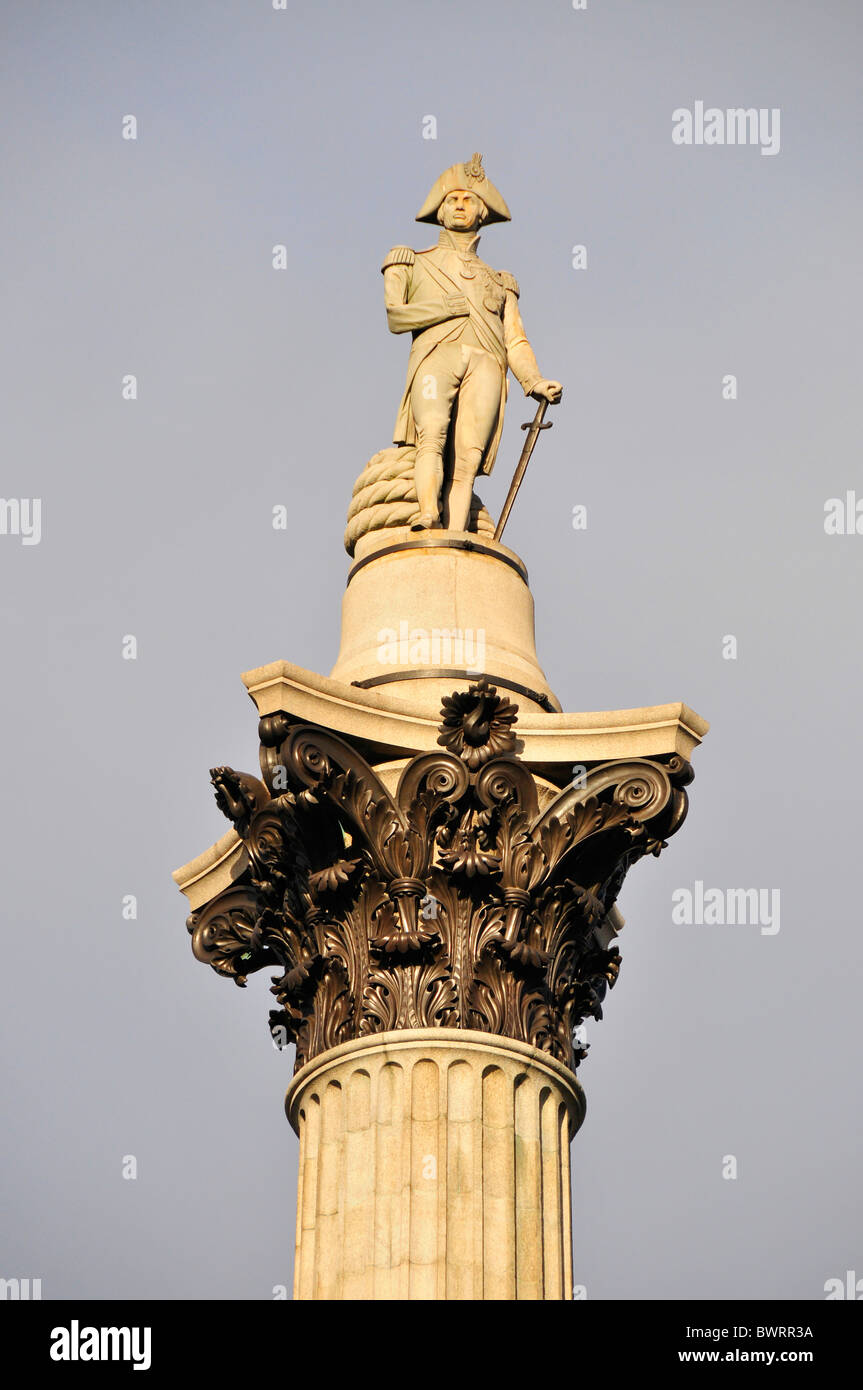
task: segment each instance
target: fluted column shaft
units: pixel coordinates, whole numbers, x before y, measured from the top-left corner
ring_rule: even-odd
[[[301,1140],[294,1296],[299,1299],[567,1299],[572,1297],[572,1269],[569,1144],[584,1116],[584,1095],[572,1072],[534,1047],[491,1034],[455,1029],[435,1028],[384,1033],[339,1046],[317,1057],[298,1072],[287,1093],[286,1111]]]

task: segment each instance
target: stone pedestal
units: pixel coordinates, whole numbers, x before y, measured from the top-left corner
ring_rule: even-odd
[[[437,714],[442,698],[463,682],[466,688],[482,674],[525,711],[560,712],[560,704],[550,689],[536,654],[533,599],[528,585],[526,568],[517,554],[498,542],[458,532],[433,531],[420,538],[405,529],[375,533],[359,541],[343,599],[341,647],[330,679],[367,690],[380,690],[410,702],[416,710]]]
[[[316,1057],[297,1073],[285,1098],[288,1117],[301,1138],[294,1294],[296,1299],[359,1300],[551,1300],[572,1298],[569,1143],[584,1117],[584,1094],[571,1071],[546,1053],[520,1042],[470,1030],[434,1028],[392,1031],[343,1044]]]

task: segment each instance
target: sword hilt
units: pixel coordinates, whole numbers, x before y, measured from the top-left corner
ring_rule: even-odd
[[[538,408],[533,421],[522,424],[521,428],[524,430],[537,430],[546,429],[552,427],[552,421],[544,422],[544,418],[549,402],[547,398],[543,397],[539,402]]]

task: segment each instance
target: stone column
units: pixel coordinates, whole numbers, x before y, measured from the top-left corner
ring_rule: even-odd
[[[575,1074],[586,1055],[583,1021],[598,1020],[620,970],[618,894],[633,865],[661,853],[686,816],[691,753],[708,726],[683,704],[566,715],[548,687],[534,650],[532,601],[519,557],[490,541],[435,533],[426,541],[372,537],[353,568],[345,601],[341,655],[329,678],[277,661],[243,677],[259,713],[261,778],[220,766],[210,771],[218,805],[231,822],[230,833],[174,874],[192,909],[187,922],[196,958],[241,986],[258,970],[271,979],[270,1031],[278,1046],[296,1050],[286,1109],[301,1142],[295,1295],[301,1299],[561,1299],[573,1296],[568,1144],[584,1117],[584,1096]],[[479,678],[431,646],[431,666],[413,669],[416,632],[443,643],[446,628],[484,633],[486,672]],[[399,635],[386,663],[374,661],[381,628]]]
[[[585,1113],[584,1093],[571,1072],[552,1058],[523,1043],[466,1030],[434,1028],[385,1033],[339,1046],[319,1056],[298,1071],[286,1095],[287,1114],[300,1139],[300,1156],[294,1298],[332,1300],[504,1300],[572,1298],[572,1271],[569,1144]]]

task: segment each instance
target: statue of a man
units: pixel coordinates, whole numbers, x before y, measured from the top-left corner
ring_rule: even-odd
[[[469,163],[452,165],[436,182],[415,220],[442,224],[437,246],[418,252],[406,246],[393,247],[382,265],[389,330],[413,333],[405,391],[395,427],[394,444],[416,446],[415,476],[419,513],[411,528],[419,531],[443,524],[448,530],[467,530],[475,475],[491,473],[502,430],[509,368],[529,396],[555,403],[561,398],[561,383],[543,378],[525,333],[518,307],[519,286],[512,275],[494,270],[477,256],[478,230],[485,222],[510,221],[509,207],[485,174],[479,153]]]

